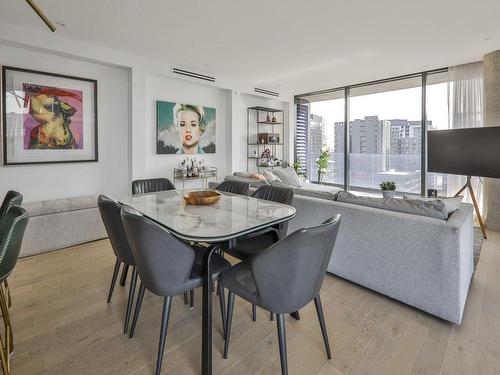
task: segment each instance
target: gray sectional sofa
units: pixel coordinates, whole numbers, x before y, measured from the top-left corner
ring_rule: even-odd
[[[290,233],[300,228],[317,224],[339,213],[343,216],[341,226],[328,268],[329,272],[456,324],[461,324],[465,304],[473,271],[473,209],[471,205],[462,203],[446,220],[392,211],[349,203],[300,195],[295,194],[293,204],[297,211],[296,216],[289,224],[288,231]],[[250,194],[256,189],[251,188]]]

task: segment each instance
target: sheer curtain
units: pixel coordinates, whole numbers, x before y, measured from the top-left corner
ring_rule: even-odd
[[[449,129],[479,127],[483,126],[483,62],[477,62],[451,67],[449,69],[448,92],[449,124]],[[466,176],[449,175],[448,184],[451,193],[458,191],[466,182]],[[481,213],[483,213],[483,186],[482,181],[476,177],[472,179],[473,188],[480,208]],[[471,198],[468,193],[464,192],[464,201],[471,203]]]

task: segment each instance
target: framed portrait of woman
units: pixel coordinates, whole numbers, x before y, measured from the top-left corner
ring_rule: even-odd
[[[3,111],[2,124],[3,165],[84,162],[98,162],[97,105],[97,81],[90,79],[11,67],[2,66],[2,105]]]
[[[207,154],[216,152],[216,109],[197,105],[163,101],[156,101],[156,132],[157,154]]]

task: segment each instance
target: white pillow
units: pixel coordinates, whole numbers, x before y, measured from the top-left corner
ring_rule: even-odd
[[[281,180],[275,175],[271,172],[266,170],[262,170],[262,173],[265,177],[269,184],[270,183],[276,181],[277,181],[281,182]]]
[[[284,183],[293,187],[300,187],[302,184],[295,170],[292,166],[288,166],[290,167],[284,168],[279,167],[274,169],[273,168],[273,173]]]
[[[454,212],[460,208],[460,205],[463,199],[463,196],[459,196],[455,197],[439,197],[435,198],[415,197],[408,197],[405,199],[410,199],[426,201],[441,201],[444,203],[446,211],[447,211],[448,217]]]

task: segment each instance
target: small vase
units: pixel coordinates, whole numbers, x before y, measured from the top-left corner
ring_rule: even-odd
[[[395,191],[391,190],[383,190],[382,192],[384,200],[385,199],[391,199],[395,197]]]

